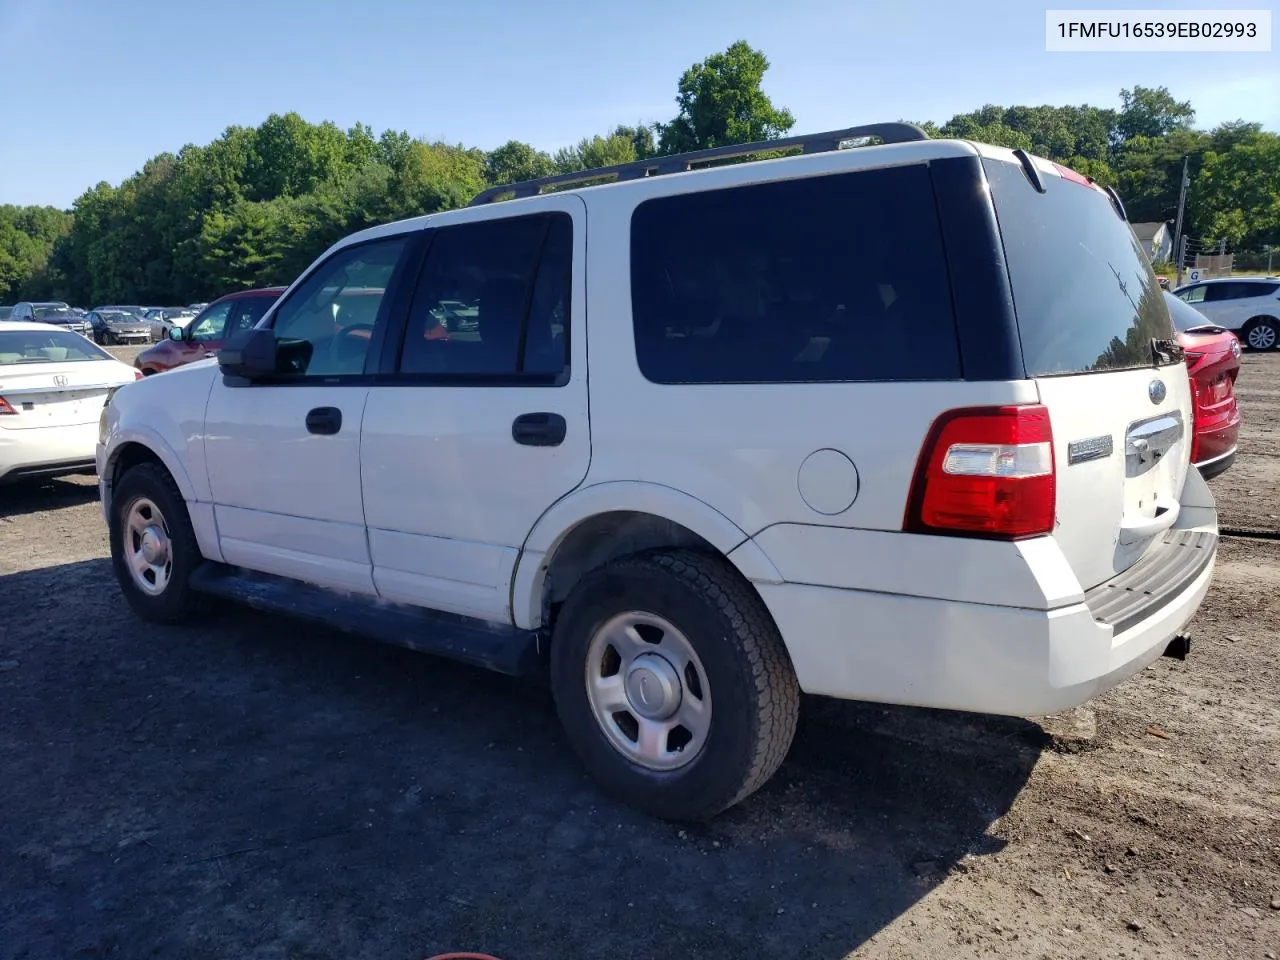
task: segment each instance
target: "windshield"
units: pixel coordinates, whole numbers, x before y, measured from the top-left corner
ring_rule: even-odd
[[[111,323],[136,322],[138,318],[134,315],[121,312],[104,312],[99,314],[106,322]]]
[[[56,316],[71,316],[73,315],[69,309],[63,306],[57,305],[37,305],[33,307],[33,316],[40,319]]]
[[[0,366],[28,363],[45,363],[111,360],[111,356],[87,339],[71,332],[55,331],[0,330]]]
[[[1017,164],[988,160],[984,163],[1003,241],[1027,375],[1035,377],[1140,368],[1154,364],[1152,340],[1172,338],[1174,332],[1162,292],[1143,249],[1104,193],[1058,176],[1043,175],[1044,194],[1037,191]]]

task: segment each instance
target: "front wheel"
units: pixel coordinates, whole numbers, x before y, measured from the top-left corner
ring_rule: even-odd
[[[1280,325],[1275,320],[1268,318],[1258,318],[1250,322],[1246,327],[1243,338],[1246,345],[1253,350],[1264,351],[1274,350],[1280,342]]]
[[[800,691],[783,642],[761,600],[727,560],[684,550],[641,554],[615,561],[584,577],[572,592],[558,616],[551,647],[551,681],[557,709],[569,739],[589,771],[609,793],[646,812],[671,820],[705,820],[742,800],[763,785],[782,763],[795,733]]]
[[[143,463],[129,469],[116,484],[113,492],[110,525],[111,552],[114,571],[124,596],[136,614],[146,620],[164,623],[178,623],[206,610],[209,601],[189,587],[190,577],[202,559],[184,500],[176,484],[166,470],[158,463]]]

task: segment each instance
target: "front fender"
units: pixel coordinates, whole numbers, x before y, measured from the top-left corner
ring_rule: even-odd
[[[108,505],[106,500],[115,466],[123,449],[130,443],[141,444],[157,456],[174,479],[184,499],[189,502],[199,500],[196,489],[185,466],[171,444],[157,429],[135,425],[110,431],[98,468],[100,477],[108,487],[104,492],[104,505]]]
[[[746,578],[755,582],[781,583],[782,577],[768,558],[739,526],[707,503],[677,489],[660,484],[634,481],[612,481],[580,488],[560,500],[544,513],[527,537],[516,566],[512,587],[512,613],[517,626],[531,630],[540,624],[542,617],[542,598],[547,570],[556,550],[578,524],[602,514],[622,511],[648,514],[677,523],[706,540],[733,563]]]
[[[107,427],[98,464],[100,476],[107,487],[120,453],[130,443],[140,444],[156,455],[173,477],[187,503],[209,502],[210,498],[207,473],[204,467],[204,416],[209,394],[218,371],[213,369],[188,368],[158,375],[128,384],[114,394],[107,409]],[[104,497],[110,492],[104,488]]]

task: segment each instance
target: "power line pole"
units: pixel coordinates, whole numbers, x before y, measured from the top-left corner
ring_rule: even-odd
[[[1185,238],[1182,233],[1187,188],[1189,183],[1188,170],[1189,157],[1184,157],[1180,190],[1174,236],[1174,246],[1175,254],[1178,258],[1175,273],[1175,286],[1180,286],[1185,259]]]

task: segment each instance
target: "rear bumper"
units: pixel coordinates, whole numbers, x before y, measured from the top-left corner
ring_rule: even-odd
[[[1048,612],[791,584],[758,586],[784,637],[803,691],[841,698],[1019,716],[1042,715],[1081,704],[1122,682],[1154,661],[1194,615],[1209,588],[1213,571],[1212,562],[1169,603],[1121,635],[1096,620],[1084,602]]]
[[[936,544],[938,538],[897,535],[898,545],[879,552],[877,567],[897,582],[930,590],[952,578],[955,588],[925,596],[795,582],[755,584],[781,632],[804,692],[841,698],[1019,716],[1037,716],[1076,706],[1112,688],[1156,660],[1193,617],[1209,589],[1216,560],[1217,518],[1203,481],[1192,473],[1197,491],[1184,501],[1179,523],[1162,542],[1125,573],[1086,592],[1063,589],[1063,565],[1051,538],[1005,545],[1010,561],[1001,563],[991,544],[974,544],[969,562],[944,554],[957,546]],[[766,550],[782,574],[790,580],[791,557],[776,559]],[[1023,606],[1010,602],[1009,583],[1024,593]],[[1032,586],[1043,587],[1037,599]]]
[[[40,476],[53,476],[94,470],[97,438],[97,423],[54,427],[41,427],[22,429],[0,429],[0,482]]]
[[[1237,455],[1237,448],[1233,445],[1228,451],[1206,460],[1202,460],[1195,465],[1204,479],[1209,480],[1225,472],[1233,465]]]

